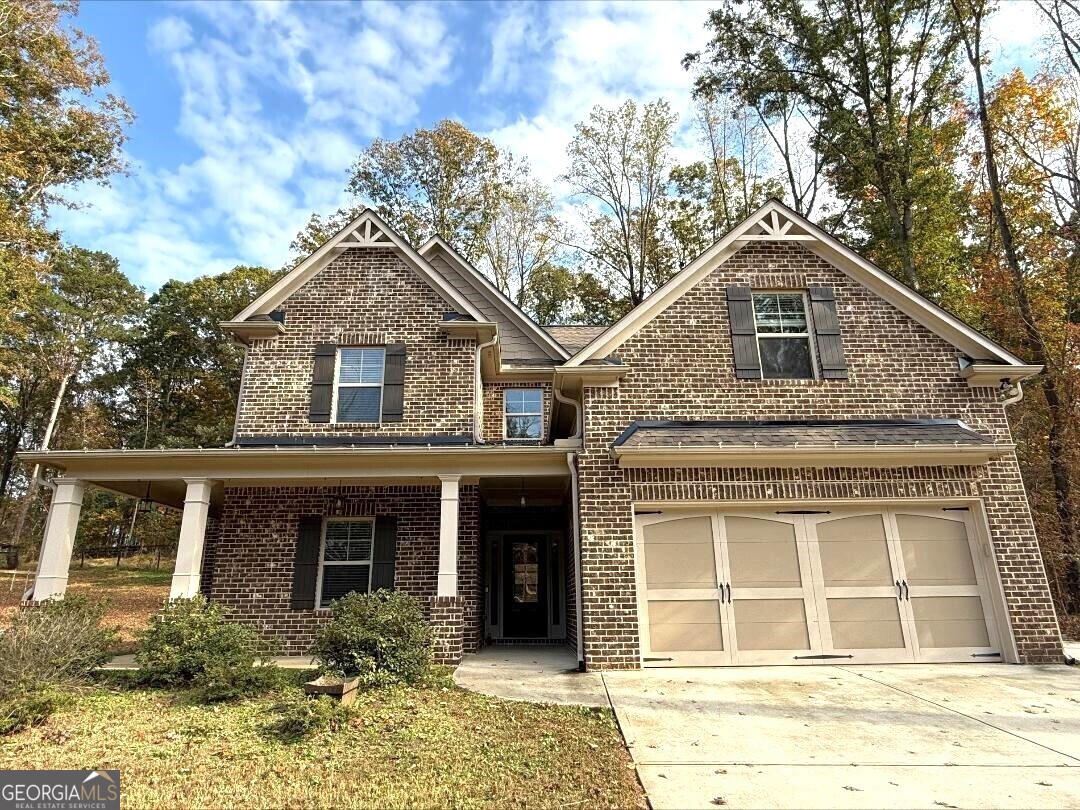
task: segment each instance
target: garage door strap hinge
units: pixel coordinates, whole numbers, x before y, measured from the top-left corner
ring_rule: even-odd
[[[671,661],[674,660],[670,657],[644,657],[642,661],[647,662]]]
[[[834,659],[851,659],[855,657],[850,654],[846,655],[834,654],[817,654],[819,655],[798,656],[794,656],[794,660],[811,660]]]
[[[1001,657],[1001,652],[987,652],[985,653],[975,653],[971,654],[971,657]]]
[[[774,513],[777,514],[808,515],[825,514],[831,514],[831,512],[827,510],[779,510]]]

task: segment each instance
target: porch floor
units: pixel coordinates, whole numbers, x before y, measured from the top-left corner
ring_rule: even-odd
[[[600,675],[594,672],[578,672],[575,653],[566,647],[489,646],[474,654],[466,654],[454,673],[454,681],[465,689],[505,699],[530,702],[609,707],[606,690]]]

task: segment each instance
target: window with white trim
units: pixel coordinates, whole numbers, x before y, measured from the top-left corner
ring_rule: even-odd
[[[325,522],[318,577],[318,608],[328,608],[331,602],[353,592],[368,593],[370,589],[374,540],[374,521],[370,519],[329,519]]]
[[[338,350],[335,384],[335,422],[352,423],[378,423],[381,419],[385,351],[383,347],[343,347]]]
[[[768,379],[811,379],[815,378],[812,345],[805,296],[799,292],[756,292],[752,294],[755,325],[762,377]]]
[[[538,388],[509,388],[504,390],[503,398],[504,404],[504,434],[507,440],[539,440],[542,436],[543,402],[543,391]]]

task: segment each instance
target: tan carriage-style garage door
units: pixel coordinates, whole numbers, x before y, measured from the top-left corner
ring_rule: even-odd
[[[678,511],[636,516],[639,603],[643,661],[646,666],[703,666],[741,664],[782,664],[1001,661],[988,584],[969,509],[948,508],[784,509],[750,511]]]

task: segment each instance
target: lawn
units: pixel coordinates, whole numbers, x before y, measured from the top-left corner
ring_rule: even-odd
[[[154,568],[154,557],[125,558],[119,568],[114,560],[87,560],[84,567],[73,561],[69,579],[68,593],[86,596],[95,601],[105,601],[108,607],[104,621],[106,625],[118,627],[121,642],[116,652],[131,652],[134,648],[135,632],[145,626],[149,617],[159,609],[168,594],[174,564],[172,560],[162,560],[159,568]],[[18,605],[27,582],[26,571],[10,572],[0,571],[0,626],[7,624]]]
[[[119,768],[124,807],[278,808],[283,807],[645,807],[644,796],[610,711],[508,702],[460,690],[447,681],[442,685],[418,689],[389,688],[360,695],[354,718],[346,728],[294,742],[283,741],[272,733],[273,697],[209,707],[191,704],[174,692],[155,690],[120,691],[103,686],[84,687],[71,705],[40,726],[0,740],[0,769],[58,769]]]

